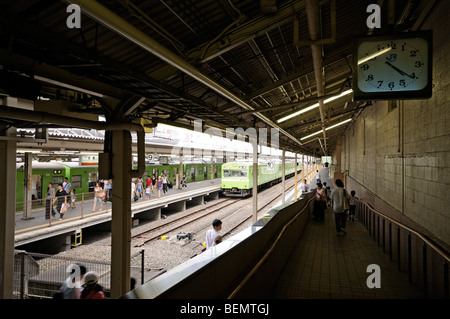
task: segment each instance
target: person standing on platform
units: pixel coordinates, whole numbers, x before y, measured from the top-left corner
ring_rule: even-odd
[[[219,234],[219,232],[222,228],[222,221],[218,219],[215,219],[212,224],[213,228],[208,230],[206,234],[206,249],[207,249],[215,245],[215,239]]]
[[[53,206],[55,195],[55,191],[53,187],[53,184],[50,182],[48,185],[47,191],[45,199],[45,219],[50,219],[50,213],[51,211],[53,217],[54,216],[56,215],[54,208],[54,204]]]
[[[65,180],[63,184],[63,188],[67,194],[70,194],[71,192],[71,184],[66,176],[64,179]]]
[[[162,181],[163,193],[165,193],[169,190],[167,189],[168,183],[168,179],[166,174],[164,172],[163,174]]]
[[[152,176],[152,194],[155,195],[156,195],[157,181],[157,179],[154,173]]]
[[[74,209],[76,208],[76,192],[74,188],[71,191],[71,208]]]
[[[136,191],[139,197],[139,198],[143,198],[143,183],[141,178],[138,178],[136,185]]]
[[[105,195],[104,194],[103,188],[100,185],[97,181],[96,186],[94,189],[94,203],[92,211],[95,212],[96,210],[96,204],[97,202],[100,203],[100,211],[102,210],[102,206],[103,200],[101,196]]]
[[[104,185],[105,185],[104,187],[106,195],[106,200],[112,201],[112,182],[109,178],[109,180],[105,180]]]
[[[302,193],[307,193],[308,191],[308,187],[309,187],[307,183],[307,181],[305,178],[302,183],[301,182],[300,186],[302,190]]]
[[[184,172],[181,182],[182,189],[185,188],[187,188],[186,179],[186,175]]]
[[[162,186],[162,181],[161,176],[158,176],[157,186],[158,198],[160,198],[160,194]]]
[[[320,175],[318,170],[315,171],[317,172],[315,177],[316,179],[316,183],[321,183]]]
[[[338,178],[335,182],[336,188],[334,188],[331,194],[331,200],[335,216],[335,220],[337,235],[347,234],[345,227],[346,225],[346,216],[344,199],[345,193],[343,181]]]
[[[324,220],[324,215],[326,207],[326,201],[325,192],[323,188],[321,183],[317,183],[317,186],[313,211],[315,218],[320,220]]]
[[[351,196],[349,199],[349,204],[350,208],[349,215],[349,221],[350,219],[353,221],[354,221],[356,209],[356,203],[358,199],[355,195],[356,195],[356,193],[353,189],[351,192]]]
[[[145,190],[145,198],[146,200],[150,200],[151,192],[151,187],[148,183]]]
[[[58,184],[58,191],[56,191],[55,196],[55,198],[53,203],[54,205],[56,201],[58,201],[57,204],[56,211],[60,214],[60,218],[58,219],[62,220],[65,213],[67,209],[67,195],[70,195],[66,193],[63,187],[63,184],[59,183],[61,184]],[[63,205],[64,203],[64,207]]]

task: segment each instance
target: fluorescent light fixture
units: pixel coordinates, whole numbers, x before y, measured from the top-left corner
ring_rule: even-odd
[[[314,109],[315,107],[316,109],[319,105],[319,103],[315,103],[315,104],[293,113],[278,120],[277,119],[277,123],[280,123],[285,121],[291,118],[296,116]],[[329,98],[324,100],[324,103],[328,103],[335,100],[340,98],[353,92],[353,91],[354,90],[350,89],[346,91],[345,91],[340,94]]]
[[[16,152],[19,153],[39,153],[43,150],[41,149],[17,149]]]
[[[357,64],[359,65],[366,62],[383,54],[391,50],[392,48],[390,47],[388,47],[384,49],[367,56],[359,60]]]
[[[349,119],[348,119],[333,125],[329,127],[325,128],[325,130],[329,130],[344,124],[352,120],[351,118]],[[309,138],[319,134],[323,131],[321,130],[301,138],[300,140],[308,139]]]
[[[91,151],[93,152],[85,151],[81,151],[80,150],[79,155],[98,155],[99,153],[100,152]]]

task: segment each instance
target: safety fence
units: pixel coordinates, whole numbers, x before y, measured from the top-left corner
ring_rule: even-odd
[[[70,275],[74,264],[80,264],[86,267],[86,271],[95,271],[99,277],[99,283],[103,288],[105,293],[105,297],[109,297],[110,289],[111,262],[100,261],[67,257],[63,256],[50,255],[16,250],[14,258],[14,272],[13,295],[14,299],[47,299],[52,298],[59,290],[62,284]],[[141,278],[134,278],[142,284],[144,279],[144,250],[136,253],[131,256],[132,266],[136,271],[142,274]]]
[[[410,283],[417,286],[423,290],[425,297],[430,298],[449,298],[449,267],[450,259],[449,254],[428,238],[422,234],[398,222],[374,209],[366,202],[361,200],[357,202],[356,215],[366,228],[373,239],[384,252],[389,254],[390,260],[397,262],[398,270],[408,274]]]
[[[27,202],[16,203],[16,215],[23,215],[22,218],[27,219],[31,217],[34,218],[42,218],[50,225],[55,221],[59,220],[63,212],[63,218],[68,217],[72,218],[77,216],[81,219],[87,215],[94,213],[108,212],[111,208],[111,202],[106,197],[95,200],[93,191],[89,193],[83,193],[75,195],[73,202],[71,195],[56,197],[55,201],[52,200],[40,199],[30,201],[31,203],[31,209],[27,214],[24,209]]]

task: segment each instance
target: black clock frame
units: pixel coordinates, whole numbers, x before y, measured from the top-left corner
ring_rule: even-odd
[[[432,71],[433,67],[432,58],[433,35],[432,30],[421,30],[412,32],[398,33],[380,36],[376,36],[362,37],[355,39],[354,43],[353,52],[353,100],[396,100],[419,99],[426,99],[432,97]],[[419,90],[395,91],[391,92],[387,91],[373,92],[364,92],[359,89],[357,84],[358,82],[358,47],[360,43],[370,41],[384,41],[405,39],[408,38],[422,38],[426,40],[428,44],[428,65],[427,84],[423,89]]]

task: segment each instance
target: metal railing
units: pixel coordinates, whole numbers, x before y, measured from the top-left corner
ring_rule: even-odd
[[[87,271],[95,271],[99,276],[99,284],[104,287],[105,297],[109,297],[110,287],[111,262],[100,261],[98,260],[80,259],[36,253],[32,253],[24,251],[15,251],[14,262],[14,273],[13,298],[20,299],[48,299],[53,297],[70,274],[67,271],[69,266],[76,263],[79,263],[85,266]],[[136,278],[136,281],[143,283],[145,270],[144,265],[144,250],[136,253],[131,256],[132,268],[139,269],[142,275],[141,278]]]
[[[64,215],[62,221],[59,221],[60,217],[60,214],[58,210],[58,197],[54,205],[51,200],[47,201],[44,199],[31,200],[31,212],[26,213],[22,210],[25,205],[25,202],[16,202],[16,218],[20,218],[27,220],[29,216],[35,219],[42,219],[41,227],[50,226],[57,221],[59,223],[65,220],[83,219],[85,217],[106,213],[111,211],[112,205],[111,201],[105,197],[101,203],[96,203],[94,201],[94,195],[93,191],[88,193],[76,194],[76,201],[72,204],[71,196],[67,194],[67,211]],[[145,196],[139,198],[138,202],[142,202],[146,201]],[[16,234],[25,231],[19,228],[16,228]],[[94,209],[94,203],[95,204],[95,212]],[[154,196],[150,198],[151,200]]]
[[[449,254],[424,235],[398,222],[376,210],[367,203],[361,200],[357,201],[356,217],[361,221],[378,245],[382,247],[384,253],[388,253],[391,261],[397,261],[398,270],[408,274],[410,284],[416,285],[422,289],[426,298],[449,298],[449,267],[450,259]]]

